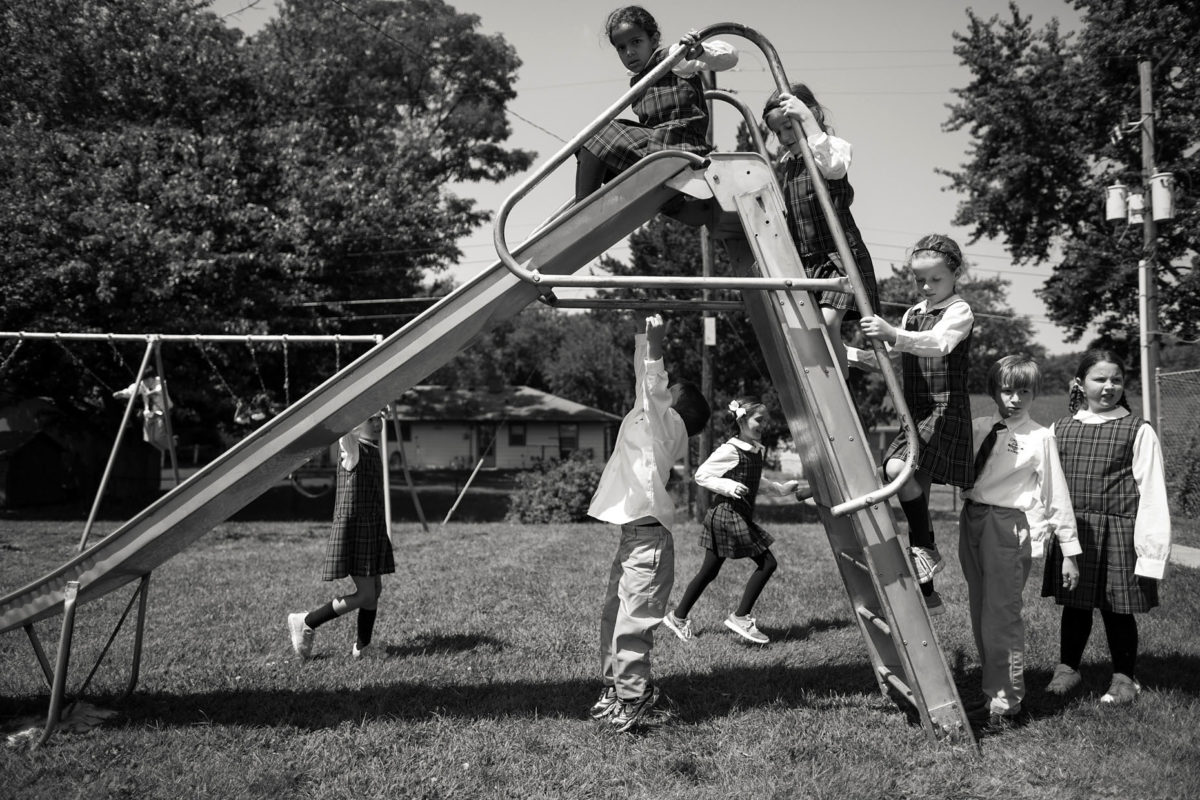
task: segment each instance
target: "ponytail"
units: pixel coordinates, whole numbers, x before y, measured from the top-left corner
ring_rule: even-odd
[[[1068,408],[1069,414],[1074,415],[1085,403],[1085,399],[1084,394],[1076,381],[1072,381],[1069,392],[1068,403]]]

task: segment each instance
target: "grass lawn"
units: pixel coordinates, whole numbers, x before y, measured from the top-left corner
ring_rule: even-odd
[[[384,661],[352,662],[353,621],[340,619],[318,630],[314,660],[300,664],[290,651],[284,616],[329,599],[331,586],[318,580],[327,523],[243,521],[224,524],[153,574],[145,647],[139,689],[118,705],[129,662],[131,631],[124,630],[94,680],[89,700],[121,711],[117,718],[84,734],[57,733],[41,751],[0,747],[0,797],[605,798],[1002,798],[1188,798],[1200,782],[1200,572],[1176,567],[1162,588],[1163,607],[1140,618],[1142,696],[1132,707],[1106,708],[1097,703],[1110,678],[1102,628],[1098,623],[1084,663],[1085,691],[1075,699],[1059,702],[1041,691],[1057,659],[1057,607],[1039,597],[1040,562],[1027,587],[1029,718],[1022,726],[983,738],[979,749],[931,743],[897,706],[880,696],[821,528],[808,522],[789,522],[772,508],[780,569],[755,609],[762,628],[774,641],[767,647],[745,646],[719,624],[740,594],[747,564],[731,561],[694,610],[699,636],[689,647],[663,631],[655,651],[656,678],[673,702],[673,717],[638,735],[613,735],[585,717],[597,691],[596,618],[616,534],[605,525],[529,526],[465,523],[430,530],[406,523],[395,528],[399,572],[386,580],[376,637],[388,646]],[[0,591],[10,591],[64,560],[79,537],[80,523],[2,520],[0,526]],[[949,511],[935,514],[949,563],[938,584],[950,608],[934,625],[965,699],[977,697],[978,673]],[[48,694],[26,637],[19,630],[0,637],[0,724],[7,733],[44,715]],[[70,684],[78,687],[129,597],[125,591],[79,608]],[[677,595],[701,562],[694,523],[677,532]],[[38,625],[52,659],[60,617]]]

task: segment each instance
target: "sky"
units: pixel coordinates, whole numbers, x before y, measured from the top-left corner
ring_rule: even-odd
[[[1084,343],[1065,344],[1063,331],[1049,322],[1043,302],[1034,294],[1051,272],[1051,265],[1014,265],[1001,243],[984,240],[968,245],[969,230],[950,225],[962,196],[946,190],[950,181],[935,170],[958,170],[968,159],[969,135],[942,131],[956,97],[951,90],[968,85],[970,75],[953,53],[953,32],[967,29],[966,6],[985,18],[1008,14],[1008,0],[977,0],[968,4],[943,0],[846,0],[835,3],[765,0],[668,2],[649,0],[642,5],[657,18],[665,42],[692,30],[728,21],[751,27],[769,39],[778,52],[789,81],[805,81],[829,112],[833,129],[855,147],[850,179],[855,188],[854,216],[871,252],[879,278],[887,277],[919,236],[929,232],[949,233],[962,245],[973,277],[999,277],[1009,282],[1009,307],[1033,320],[1034,339],[1052,354],[1082,350]],[[460,12],[478,15],[482,33],[503,35],[522,61],[509,116],[512,134],[506,145],[536,151],[540,165],[628,89],[628,76],[602,32],[605,18],[618,4],[602,0],[462,0],[449,3]],[[573,193],[573,159],[531,192],[511,211],[505,233],[510,244],[518,243]],[[759,111],[775,84],[756,46],[739,37],[725,37],[742,54],[737,68],[717,74],[718,88],[736,92],[752,109]],[[252,36],[274,15],[275,0],[215,0],[211,10]],[[461,282],[496,262],[490,224],[459,243],[464,257],[450,273]],[[1066,31],[1078,24],[1078,14],[1063,0],[1021,0],[1018,7],[1040,27],[1056,16]],[[494,211],[529,173],[496,184],[457,184],[453,190]],[[715,143],[718,149],[732,149],[738,119],[731,105],[717,105]],[[629,251],[622,244],[610,254],[623,259]]]

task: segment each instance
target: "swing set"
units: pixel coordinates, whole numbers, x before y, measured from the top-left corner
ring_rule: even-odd
[[[248,429],[273,417],[293,402],[289,344],[298,343],[333,343],[335,348],[335,373],[342,371],[342,345],[356,343],[378,344],[382,337],[375,335],[247,335],[71,333],[0,332],[0,339],[15,339],[15,343],[0,363],[0,374],[4,373],[26,341],[52,340],[66,355],[72,364],[112,395],[125,396],[123,392],[118,392],[66,344],[71,341],[103,341],[109,344],[114,360],[133,377],[120,424],[78,545],[79,553],[86,548],[100,508],[114,473],[124,436],[139,396],[143,396],[143,415],[152,413],[142,388],[155,374],[161,386],[164,455],[169,459],[175,487],[182,483],[172,422],[162,350],[163,341],[195,344],[217,384],[228,396],[235,410],[233,421],[239,427]],[[258,390],[248,398],[235,391],[223,374],[213,354],[213,344],[245,343]],[[279,344],[282,353],[283,377],[283,404],[276,402],[267,386],[258,358],[256,344]],[[289,484],[301,495],[314,499],[327,495],[334,487],[328,482],[315,489],[305,486],[296,470],[288,475]],[[408,469],[402,441],[397,441],[398,453],[408,488],[422,525],[428,527]],[[121,352],[117,342],[146,342],[140,363],[135,371]],[[383,435],[385,499],[389,499],[386,432],[386,425]],[[392,409],[393,423],[400,429]]]

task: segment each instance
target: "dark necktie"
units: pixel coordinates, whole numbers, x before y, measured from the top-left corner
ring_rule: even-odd
[[[978,480],[989,457],[995,445],[999,431],[1004,430],[1007,425],[1002,421],[998,421],[993,426],[984,439],[975,457],[974,464],[974,481]]]

